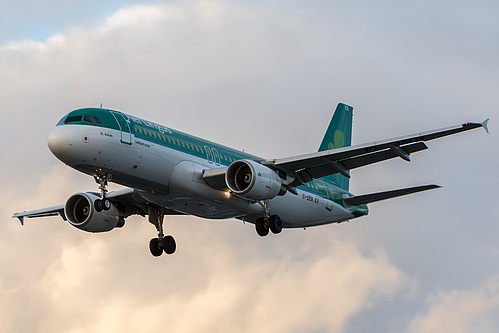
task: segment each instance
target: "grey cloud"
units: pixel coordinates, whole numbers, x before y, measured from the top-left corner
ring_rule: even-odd
[[[444,4],[419,3],[419,7],[387,1],[374,12],[368,2],[344,5],[312,1],[305,5],[284,3],[244,5],[221,1],[163,3],[126,9],[95,25],[72,25],[44,43],[11,43],[0,48],[0,107],[4,162],[0,167],[4,192],[0,207],[4,220],[0,239],[1,261],[0,286],[3,330],[20,327],[22,331],[73,330],[92,331],[115,329],[155,330],[169,322],[177,329],[211,329],[219,322],[224,329],[256,329],[263,312],[283,308],[294,316],[265,321],[267,331],[321,331],[360,331],[366,327],[379,332],[416,327],[420,313],[438,314],[425,299],[436,290],[467,290],[480,296],[482,281],[497,275],[497,225],[494,219],[499,161],[494,153],[498,142],[493,126],[497,113],[497,46],[487,40],[498,31],[497,20],[489,18],[496,4],[457,4],[456,11],[443,12]],[[93,180],[61,165],[46,148],[45,139],[52,126],[71,108],[101,104],[269,158],[302,154],[317,149],[335,103],[342,101],[355,106],[354,143],[359,143],[491,117],[491,135],[476,131],[430,143],[430,150],[414,155],[412,163],[393,161],[354,171],[351,191],[358,194],[426,183],[440,183],[444,189],[372,205],[370,216],[349,223],[306,230],[285,231],[281,236],[262,240],[256,236],[252,227],[235,221],[212,222],[191,218],[174,218],[166,224],[179,243],[179,254],[158,260],[149,257],[147,243],[155,229],[141,218],[131,219],[124,228],[104,235],[85,234],[56,219],[30,221],[21,229],[10,217],[15,211],[59,204],[76,191],[97,190]],[[198,313],[203,321],[193,322],[187,313]],[[495,309],[494,302],[485,302],[485,308]],[[489,318],[486,309],[476,318]],[[370,318],[373,313],[385,314],[380,318]],[[396,313],[397,321],[385,313]],[[449,39],[449,48],[440,43]]]

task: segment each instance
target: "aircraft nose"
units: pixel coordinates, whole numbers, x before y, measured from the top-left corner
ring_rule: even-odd
[[[72,147],[72,142],[71,133],[65,129],[59,126],[55,127],[49,134],[47,141],[48,146],[51,151],[55,156],[59,158],[69,153]]]

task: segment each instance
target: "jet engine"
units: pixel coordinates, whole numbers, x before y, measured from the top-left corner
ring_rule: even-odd
[[[234,162],[229,166],[225,176],[226,185],[233,193],[251,200],[266,200],[271,199],[279,195],[283,195],[286,191],[282,184],[281,179],[277,173],[271,169],[252,160],[240,160]]]
[[[114,204],[110,203],[109,207],[99,212],[96,208],[95,202],[101,198],[92,193],[77,193],[70,197],[67,201],[64,209],[65,215],[71,225],[72,225],[79,229],[90,232],[102,232],[109,231],[116,227],[121,227],[124,223],[124,219],[120,218],[118,210]]]

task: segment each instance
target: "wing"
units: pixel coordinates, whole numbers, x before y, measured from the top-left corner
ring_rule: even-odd
[[[341,148],[309,154],[293,157],[271,160],[269,166],[278,170],[285,172],[288,177],[288,182],[290,186],[298,186],[317,178],[339,173],[347,177],[350,177],[348,170],[357,168],[382,161],[398,157],[410,162],[409,154],[427,149],[425,142],[431,140],[458,133],[482,127],[488,132],[487,124],[488,119],[481,123],[465,123],[460,125],[396,138],[365,144]]]
[[[24,218],[33,218],[40,217],[55,216],[59,215],[60,216],[66,221],[66,217],[64,213],[64,204],[56,206],[42,209],[30,211],[26,211],[21,213],[17,213],[12,216],[14,218],[18,218],[21,224],[23,225],[24,223]]]
[[[131,188],[127,188],[125,189],[108,193],[106,196],[118,209],[120,217],[126,218],[132,215],[139,215],[143,216],[147,215],[149,200],[147,200],[142,196],[138,190]],[[52,216],[60,216],[63,220],[67,220],[65,213],[65,203],[57,206],[13,214],[13,218],[18,218],[22,225],[24,222],[24,218],[32,218]],[[181,215],[181,213],[169,210],[165,210],[165,215]],[[97,193],[91,193],[97,196],[100,195]]]

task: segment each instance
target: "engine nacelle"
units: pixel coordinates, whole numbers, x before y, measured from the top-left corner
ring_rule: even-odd
[[[98,212],[95,207],[95,201],[101,198],[91,193],[78,193],[71,196],[66,202],[64,211],[69,223],[79,229],[90,232],[102,232],[109,231],[118,226],[119,227],[123,226],[124,220],[120,219],[118,209],[111,203],[110,209]]]
[[[277,173],[271,169],[252,160],[240,160],[232,163],[227,170],[225,177],[226,184],[232,192],[240,196],[253,200],[266,200],[274,198],[279,194],[284,194],[284,192],[281,179]]]

